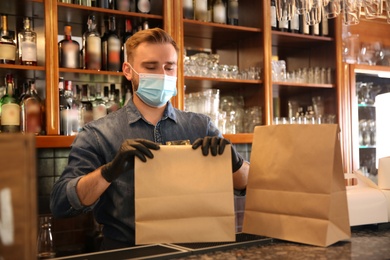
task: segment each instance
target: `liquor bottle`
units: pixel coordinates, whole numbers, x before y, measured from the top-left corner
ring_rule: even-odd
[[[229,0],[228,4],[227,23],[231,25],[238,25],[239,17],[239,4],[238,0]]]
[[[62,40],[58,43],[59,59],[59,65],[60,67],[69,68],[80,68],[80,47],[78,42],[71,39],[71,26],[65,26],[64,29],[64,39]]]
[[[288,20],[283,19],[283,20],[278,21],[278,30],[283,32],[287,32],[288,30]]]
[[[202,0],[194,0],[194,16],[195,20],[202,21],[208,21],[208,11],[209,7],[208,6],[208,2],[210,3],[212,1]]]
[[[322,11],[322,17],[320,25],[320,35],[323,36],[328,36],[329,34],[328,17],[327,19],[326,15],[324,11]],[[390,9],[390,6],[389,7]]]
[[[16,44],[11,36],[11,35],[8,29],[8,19],[7,15],[1,15],[2,29],[1,27],[0,36],[0,64],[15,64],[16,56]]]
[[[83,44],[84,68],[86,69],[97,70],[101,70],[101,38],[99,33],[96,28],[96,23],[94,15],[90,15],[88,19],[87,26],[88,24],[88,29],[83,35]]]
[[[42,100],[39,96],[35,87],[35,82],[30,80],[26,93],[20,103],[21,111],[21,132],[26,133],[32,133],[38,135],[42,133],[43,127],[43,105]]]
[[[295,12],[292,17],[290,21],[289,22],[289,31],[293,33],[299,33],[300,30],[299,15]]]
[[[81,105],[80,109],[81,113],[80,126],[82,127],[86,125],[88,123],[92,121],[93,121],[93,106],[91,101],[89,100],[88,95],[88,84],[84,84],[83,86],[82,84],[81,96],[80,105]]]
[[[137,0],[137,12],[141,13],[145,13],[146,14],[150,13],[151,8],[151,4],[150,0]]]
[[[1,109],[1,133],[9,133],[20,132],[20,108],[19,103],[17,98],[14,94],[14,87],[15,89],[13,75],[8,73],[6,76],[6,94],[2,97],[0,101]]]
[[[108,26],[108,33],[103,36],[102,41],[102,66],[103,70],[114,71],[121,71],[121,44],[120,39],[116,31],[115,17],[110,15]]]
[[[103,93],[103,100],[106,104],[106,108],[107,106],[107,104],[109,100],[109,86],[104,86]]]
[[[59,100],[60,120],[60,135],[69,135],[70,130],[68,131],[70,123],[69,116],[70,112],[68,111],[71,109],[70,104],[69,104],[65,95],[65,90],[64,86],[65,82],[63,77],[60,77],[59,80],[58,88],[59,92]]]
[[[130,11],[130,0],[116,0],[116,8],[117,10],[126,12]]]
[[[271,20],[271,28],[272,30],[276,30],[278,29],[277,26],[277,22],[276,9],[276,5],[275,0],[271,0],[271,12],[270,16]]]
[[[125,31],[122,37],[123,40],[121,41],[123,42],[122,49],[122,53],[121,58],[122,56],[122,62],[121,62],[123,65],[123,62],[127,61],[127,54],[126,43],[127,39],[133,35],[132,30],[133,32],[133,29],[132,24],[130,19],[126,19],[125,24]]]
[[[101,86],[98,84],[96,87],[96,97],[94,101],[92,102],[93,108],[93,120],[96,120],[107,115],[107,111],[106,104],[101,94]]]
[[[310,35],[319,36],[319,23],[317,23],[315,24],[310,26]]]
[[[24,18],[24,29],[18,34],[19,54],[19,58],[20,64],[25,65],[37,65],[37,34],[33,31],[31,29],[31,21],[29,17]]]
[[[126,91],[124,99],[123,105],[122,107],[126,105],[127,105],[127,104],[131,99],[132,98],[131,87],[130,85],[126,85],[125,87]]]
[[[182,7],[183,5],[183,18],[190,19],[194,19],[194,11],[193,0],[183,0]]]
[[[227,19],[226,18],[226,7],[225,3],[221,0],[215,0],[213,7],[213,22],[217,23],[226,24]]]
[[[115,91],[116,90],[115,85],[116,84],[111,84],[110,87],[109,100],[106,104],[107,110],[107,114],[111,113],[118,110],[120,107],[120,105],[118,101],[117,103],[117,99]]]
[[[303,15],[299,15],[300,23],[300,33],[303,34],[308,35],[310,32],[309,26],[306,21],[306,17],[305,14],[301,14]]]

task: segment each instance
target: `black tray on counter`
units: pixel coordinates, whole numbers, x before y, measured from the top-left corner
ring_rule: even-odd
[[[56,258],[54,259],[61,260],[69,259],[76,260],[103,260],[110,259],[114,260],[121,259],[167,259],[180,258],[196,254],[206,253],[211,251],[224,250],[246,246],[257,245],[266,243],[270,243],[273,239],[266,237],[242,233],[238,233],[236,236],[236,241],[230,242],[215,242],[193,243],[162,244],[136,246],[134,247],[121,249],[104,251],[92,253],[81,254],[70,256]]]

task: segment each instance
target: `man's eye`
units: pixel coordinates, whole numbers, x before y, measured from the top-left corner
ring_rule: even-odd
[[[178,67],[175,65],[168,65],[164,66],[164,69],[168,71],[171,71],[176,69]]]

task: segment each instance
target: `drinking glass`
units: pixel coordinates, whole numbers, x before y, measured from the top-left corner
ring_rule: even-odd
[[[290,21],[295,11],[295,0],[276,0],[275,2],[276,6],[276,10],[277,20],[280,21]]]
[[[373,19],[377,18],[382,14],[383,10],[383,1],[381,0],[362,0],[363,6],[364,6],[365,16],[368,19]]]
[[[296,12],[301,15],[303,15],[305,13],[309,10],[310,10],[313,3],[313,0],[295,0],[295,2]]]
[[[326,6],[324,3],[324,13],[325,17],[329,19],[336,18],[340,13],[341,8],[340,1],[341,0],[329,0],[328,4]]]
[[[376,63],[380,60],[384,58],[384,53],[382,48],[382,44],[379,42],[374,42],[370,43],[362,43],[361,45],[359,57],[358,62],[359,60],[359,64],[363,64],[376,65]]]
[[[313,0],[313,4],[310,10],[305,14],[306,16],[306,22],[307,24],[313,26],[311,25],[319,24],[321,21],[322,10],[323,8],[322,0]]]
[[[357,63],[360,49],[360,42],[359,35],[357,34],[349,34],[349,35],[343,38],[343,58],[344,62],[351,64]]]

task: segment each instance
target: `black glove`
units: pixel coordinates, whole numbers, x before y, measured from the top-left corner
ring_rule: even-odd
[[[211,137],[212,136],[208,136],[204,138],[199,138],[192,144],[192,148],[197,149],[200,145],[202,148],[202,153],[205,157],[209,154],[209,150],[210,150],[212,155],[214,156],[223,154],[226,145],[231,143],[229,140],[215,136]],[[240,154],[237,153],[233,145],[231,145],[231,149],[232,165],[233,173],[239,169],[240,169],[244,161]]]
[[[103,177],[107,182],[111,182],[117,178],[124,172],[134,168],[134,159],[136,155],[141,161],[146,162],[146,157],[152,158],[154,157],[152,153],[149,149],[157,150],[161,148],[158,144],[148,140],[142,139],[126,139],[122,144],[114,159],[110,162],[104,165],[101,169],[101,173]]]

